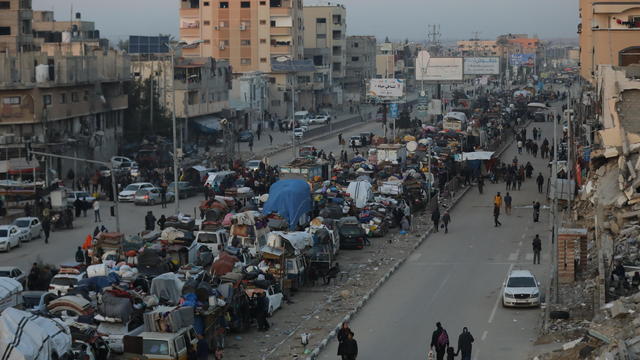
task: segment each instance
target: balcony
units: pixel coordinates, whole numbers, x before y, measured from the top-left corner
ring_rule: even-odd
[[[270,15],[273,16],[291,16],[292,13],[290,8],[286,7],[281,7],[273,8],[274,7],[270,8]]]
[[[271,54],[274,55],[284,55],[291,54],[292,52],[292,46],[290,45],[271,45]]]
[[[292,32],[290,27],[271,27],[270,33],[271,35],[280,36],[290,36]]]

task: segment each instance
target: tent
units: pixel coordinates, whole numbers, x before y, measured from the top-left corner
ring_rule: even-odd
[[[298,224],[301,217],[311,211],[311,191],[309,186],[305,181],[296,179],[290,179],[288,180],[280,180],[271,186],[268,199],[263,208],[263,214],[268,215],[272,213],[276,213],[287,219],[290,229],[295,229]]]
[[[462,156],[462,161],[469,160],[490,160],[495,152],[485,151],[477,151],[475,152],[464,152]]]
[[[156,277],[152,281],[150,291],[151,295],[156,295],[160,299],[164,299],[168,300],[171,304],[177,304],[180,298],[182,292],[183,282],[178,277],[175,273],[166,273]]]
[[[66,353],[71,350],[72,339],[70,329],[62,320],[51,318],[47,318],[13,308],[8,308],[1,313],[0,318],[0,351],[3,355],[3,360],[49,360],[61,358]]]
[[[356,181],[354,182],[350,182],[347,189],[347,192],[354,201],[357,208],[363,208],[369,201],[373,196],[371,189],[372,187],[371,183],[367,181]]]

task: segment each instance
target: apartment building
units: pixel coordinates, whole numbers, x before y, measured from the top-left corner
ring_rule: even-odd
[[[116,51],[86,43],[79,45],[79,55],[63,52],[59,48],[53,49],[51,54],[35,49],[39,46],[30,37],[30,43],[15,39],[14,47],[5,47],[5,53],[0,59],[0,147],[7,159],[24,158],[24,144],[30,142],[34,148],[58,153],[71,154],[90,159],[106,160],[116,153],[124,119],[124,112],[128,106],[127,85],[130,78],[128,58]],[[17,19],[7,19],[3,10],[0,27],[12,27],[20,19],[33,18],[33,10],[25,8],[26,2],[11,1],[9,6],[20,5],[20,11],[10,11]],[[64,174],[74,165],[57,160],[53,165],[58,174]],[[70,44],[74,39],[65,37],[62,44]],[[13,53],[16,47],[22,51]]]
[[[457,41],[457,48],[459,56],[466,57],[481,57],[500,56],[502,55],[501,50],[502,48],[498,45],[496,40],[486,40],[472,39],[470,40]]]
[[[0,3],[0,53],[7,53],[14,54],[21,51],[31,51],[34,47],[33,40],[32,21],[33,15],[32,11],[31,0],[2,0]]]
[[[594,84],[599,65],[626,66],[640,63],[640,2],[628,0],[601,0],[597,1],[591,0],[580,0],[580,11],[581,23],[578,27],[580,42],[580,56],[581,76]]]
[[[376,77],[376,38],[373,36],[347,36],[346,53],[346,74],[344,84],[346,100],[357,102],[364,98],[367,87],[368,80]]]

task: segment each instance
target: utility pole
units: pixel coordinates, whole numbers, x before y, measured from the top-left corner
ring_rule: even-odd
[[[151,60],[151,66],[150,87],[150,98],[149,96],[150,102],[150,131],[153,135],[155,133],[154,128],[154,119],[153,115],[154,109],[154,102],[155,98],[154,93],[154,77],[155,73],[154,68],[154,62],[155,61]]]

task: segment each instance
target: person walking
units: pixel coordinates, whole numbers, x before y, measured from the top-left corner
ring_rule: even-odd
[[[85,262],[85,254],[81,247],[82,246],[78,246],[75,254],[75,258],[76,262],[80,264],[84,264]]]
[[[449,345],[449,340],[448,335],[446,331],[442,326],[440,322],[436,322],[436,330],[432,334],[431,342],[430,347],[431,350],[435,350],[436,354],[436,360],[444,360],[444,356],[446,352],[446,350]]]
[[[541,207],[540,203],[535,201],[533,203],[533,221],[535,222],[539,222],[540,207]]]
[[[339,345],[337,354],[340,356],[342,360],[356,360],[358,353],[358,349],[357,342],[354,338],[354,333],[350,331],[347,334],[347,338],[342,342]]]
[[[100,209],[100,205],[98,200],[96,199],[93,204],[94,216],[94,222],[101,222]]]
[[[51,222],[49,217],[47,216],[43,218],[42,222],[42,226],[45,237],[45,242],[47,245],[49,238],[51,226]]]
[[[152,212],[153,211],[148,211],[146,216],[145,217],[145,230],[150,231],[154,231],[157,219],[155,217]]]
[[[512,176],[511,174],[507,174],[506,177],[506,191],[512,190],[511,189],[512,180]]]
[[[254,144],[252,138],[250,141],[249,139],[249,144],[250,152],[253,152],[253,146]]]
[[[265,293],[258,293],[257,296],[258,296],[257,301],[256,315],[258,326],[258,331],[265,331],[269,330],[270,326],[267,320],[269,301],[266,297]]]
[[[273,143],[273,137],[270,133],[269,136],[270,145],[274,144]]]
[[[431,215],[431,219],[434,225],[434,232],[439,232],[439,228],[440,216],[439,207],[437,204],[436,207],[433,211]]]
[[[450,215],[447,209],[445,211],[442,217],[442,221],[444,226],[445,232],[445,234],[448,233],[448,224],[450,223],[451,219]]]
[[[166,183],[163,182],[161,185],[160,189],[162,209],[167,207],[167,200],[166,196],[167,192],[167,187]]]
[[[511,215],[512,205],[512,198],[509,192],[507,192],[504,198],[505,208],[505,212],[507,215]]]
[[[539,174],[536,179],[536,181],[538,188],[539,193],[542,193],[543,191],[544,178],[541,172],[539,172]]]
[[[541,241],[538,234],[536,234],[535,237],[532,242],[532,246],[534,254],[533,260],[533,264],[536,264],[536,260],[538,265],[539,263],[540,265],[540,256],[542,248]]]
[[[484,179],[481,175],[478,179],[478,189],[480,194],[483,194],[484,183]]]
[[[502,202],[503,200],[500,192],[497,192],[496,196],[494,198],[494,205],[498,207],[499,209],[502,205]]]
[[[522,154],[523,144],[522,140],[518,140],[517,145],[518,154]]]
[[[469,331],[467,327],[463,327],[462,333],[459,336],[458,341],[458,345],[457,354],[461,353],[461,360],[471,360],[472,346],[474,339],[472,335]]]
[[[499,220],[500,212],[500,208],[498,205],[494,205],[494,209],[493,213],[494,217],[494,227],[497,227],[502,225],[500,221]]]

